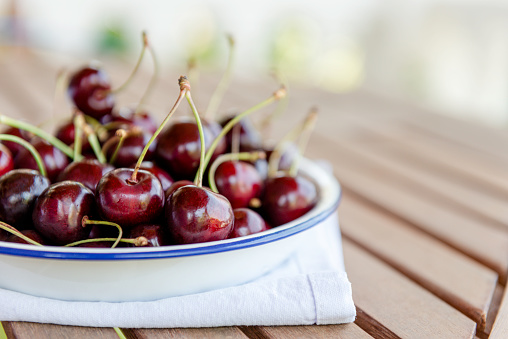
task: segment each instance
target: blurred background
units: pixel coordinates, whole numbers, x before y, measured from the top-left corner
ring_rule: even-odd
[[[45,0],[0,0],[0,42],[1,46],[18,45],[93,58],[109,55],[124,56],[135,60],[140,48],[140,31],[146,30],[162,64],[185,70],[190,59],[205,69],[224,69],[228,49],[224,34],[229,33],[235,37],[237,48],[235,73],[246,76],[276,69],[286,75],[291,82],[304,83],[340,94],[365,89],[420,105],[431,110],[504,128],[508,122],[508,2],[493,0],[387,0],[383,1],[363,0],[341,2],[322,0],[306,1],[300,0],[258,1],[189,0],[180,2],[156,0],[133,1],[115,0]]]

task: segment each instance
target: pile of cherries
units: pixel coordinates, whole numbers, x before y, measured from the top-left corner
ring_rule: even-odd
[[[180,93],[173,108],[162,124],[158,125],[148,112],[116,107],[115,94],[105,72],[99,68],[87,66],[74,73],[69,81],[67,93],[75,109],[74,115],[51,135],[29,124],[1,115],[0,124],[7,125],[0,137],[0,241],[6,241],[45,245],[101,247],[130,246],[157,246],[206,242],[245,236],[279,226],[302,216],[314,207],[318,199],[317,188],[311,180],[297,173],[288,174],[277,167],[277,171],[268,175],[268,162],[271,151],[264,150],[260,136],[246,118],[255,108],[220,122],[201,119],[192,101],[189,82],[184,76],[179,79]],[[195,119],[176,120],[165,126],[180,102],[187,99]],[[261,105],[266,105],[286,95],[281,88]],[[282,149],[286,163],[290,153]]]

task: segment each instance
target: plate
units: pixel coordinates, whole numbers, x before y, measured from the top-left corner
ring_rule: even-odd
[[[317,164],[307,159],[302,159],[300,172],[313,179],[319,189],[320,199],[316,206],[305,215],[291,222],[260,233],[238,238],[204,243],[158,247],[105,249],[91,248],[42,247],[24,244],[0,242],[0,288],[16,291],[36,296],[69,301],[101,301],[114,302],[155,300],[170,297],[198,293],[238,285],[251,281],[265,274],[287,260],[305,238],[305,231],[321,223],[337,209],[341,194],[340,185],[334,176]]]

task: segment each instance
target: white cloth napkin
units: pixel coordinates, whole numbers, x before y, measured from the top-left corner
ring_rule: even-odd
[[[307,231],[308,237],[304,244],[282,265],[268,274],[248,284],[202,293],[164,299],[158,301],[113,303],[101,302],[69,302],[36,297],[16,292],[0,289],[0,321],[23,321],[69,325],[101,327],[148,328],[237,326],[244,325],[297,325],[349,323],[355,321],[356,311],[352,298],[351,285],[344,270],[342,250],[337,214],[335,213],[324,222]]]

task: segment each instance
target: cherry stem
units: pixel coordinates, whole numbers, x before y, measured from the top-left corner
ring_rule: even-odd
[[[116,136],[118,139],[117,147],[116,148],[109,161],[110,164],[113,164],[115,162],[119,152],[126,138],[128,133],[123,129],[118,129],[115,134],[115,138]],[[104,151],[104,147],[103,149],[103,153],[105,153]]]
[[[113,222],[96,220],[91,220],[86,216],[85,215],[82,219],[82,226],[84,227],[87,225],[106,225],[115,227],[119,230],[119,234],[112,246],[111,248],[115,248],[118,244],[122,238],[123,234],[123,231],[121,227],[117,224]]]
[[[235,41],[231,35],[227,35],[229,46],[229,54],[226,69],[210,100],[208,106],[206,110],[205,117],[209,120],[214,120],[216,114],[231,81],[232,70],[234,63]]]
[[[0,229],[2,229],[24,240],[33,245],[42,246],[44,246],[43,245],[26,236],[18,230],[12,226],[8,224],[1,221],[0,222]]]
[[[118,240],[118,238],[92,238],[90,239],[86,239],[78,241],[68,244],[64,245],[64,247],[74,247],[83,244],[87,243],[100,242],[114,242]],[[142,246],[146,246],[148,243],[148,241],[145,237],[141,236],[140,237],[134,238],[123,238],[119,240],[119,242],[126,243],[134,244],[137,247]]]
[[[143,30],[142,34],[142,38],[143,46],[140,54],[136,64],[133,70],[127,79],[122,85],[115,89],[110,90],[109,92],[112,93],[118,93],[124,90],[132,81],[132,80],[138,71],[142,61],[144,57],[145,52],[148,46],[148,40],[146,34]]]
[[[289,96],[290,90],[287,78],[278,72],[273,72],[275,73],[275,77],[279,83],[280,83],[286,88],[288,93],[283,99],[279,101],[274,111],[266,116],[261,122],[259,126],[259,130],[265,132],[270,130],[270,125],[278,118],[282,115],[287,108],[289,101]]]
[[[182,87],[181,83],[181,79],[183,78],[187,79],[182,75],[179,80],[180,92],[178,97],[174,105],[159,127],[154,133],[143,150],[139,157],[131,177],[129,180],[132,184],[137,182],[137,174],[146,155],[150,146],[160,133],[165,126],[180,104],[186,94],[190,88]]]
[[[35,135],[45,140],[69,157],[74,160],[81,160],[79,159],[74,159],[74,150],[70,147],[57,138],[41,129],[34,126],[30,124],[8,117],[4,115],[0,114],[0,124],[4,124],[9,126],[30,132]]]
[[[107,135],[108,131],[106,127],[108,125],[103,125],[97,120],[90,116],[86,115],[83,117],[85,118],[85,122],[93,127],[93,130],[97,135],[100,140],[107,138]]]
[[[83,127],[85,123],[85,120],[82,113],[76,113],[75,117],[74,118],[74,133],[75,131],[74,140],[74,159],[79,159],[81,156],[82,149]]]
[[[200,160],[197,174],[194,183],[197,187],[202,187],[204,172],[205,167],[203,166],[205,159],[205,151],[206,153],[205,145],[205,141],[202,123],[198,112],[195,106],[191,96],[190,89],[190,85],[187,79],[185,79],[189,88],[189,89],[186,93],[186,98],[190,106],[192,111],[195,118],[198,129],[200,140]]]
[[[298,152],[296,157],[293,161],[289,170],[288,174],[292,177],[296,176],[299,168],[299,164],[304,153],[308,143],[311,135],[316,123],[318,113],[316,108],[312,108],[305,120],[303,124],[302,131],[299,139],[298,148]]]
[[[240,124],[236,124],[233,128],[232,130],[231,149],[231,153],[239,153],[240,151],[241,131],[241,126]]]
[[[31,144],[27,141],[19,137],[13,135],[5,134],[0,134],[0,140],[2,140],[14,142],[23,146],[31,153],[35,160],[39,169],[39,171],[43,176],[47,177],[47,173],[45,165],[39,153],[32,144]]]
[[[102,152],[101,147],[99,141],[95,132],[88,124],[84,124],[83,126],[83,130],[88,139],[89,142],[96,157],[99,162],[103,164],[106,163],[106,158],[104,154]]]
[[[127,338],[121,329],[117,327],[113,327],[113,328],[119,337],[121,339],[127,339]]]
[[[66,69],[60,69],[57,73],[53,96],[53,104],[52,115],[53,117],[57,116],[56,112],[57,102],[60,94],[65,92],[65,89],[67,85],[67,79],[68,73]]]
[[[219,142],[233,127],[237,123],[243,118],[275,101],[283,98],[286,94],[285,86],[284,88],[283,86],[275,92],[268,98],[262,102],[237,115],[224,126],[218,136],[214,140],[210,146],[205,156],[205,161],[203,165],[204,169],[208,165]]]
[[[284,152],[287,148],[294,140],[298,139],[299,135],[301,134],[304,127],[304,123],[296,126],[285,135],[284,136],[275,147],[270,156],[268,164],[268,177],[274,177],[277,175],[279,166],[280,160]]]
[[[148,97],[152,92],[155,85],[158,79],[159,71],[159,64],[152,46],[148,42],[148,40],[145,33],[144,36],[144,42],[145,46],[149,49],[151,57],[152,57],[153,69],[153,74],[147,87],[144,93],[139,102],[134,114],[138,114],[141,110],[143,105],[146,101]]]
[[[187,61],[187,70],[188,78],[189,82],[193,84],[194,94],[199,93],[198,88],[199,90],[199,82],[200,74],[199,70],[197,66],[197,62],[195,57],[190,57]]]
[[[235,153],[223,154],[217,157],[217,158],[212,164],[209,171],[208,176],[210,188],[214,193],[219,193],[216,185],[215,178],[215,174],[218,167],[223,163],[227,161],[243,161],[254,162],[260,159],[266,159],[266,154],[262,151],[257,151],[253,152],[247,152]]]

